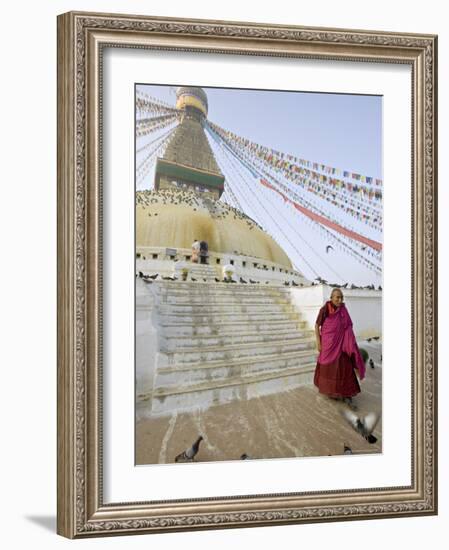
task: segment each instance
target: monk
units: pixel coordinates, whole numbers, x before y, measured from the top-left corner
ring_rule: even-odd
[[[338,288],[333,288],[330,298],[320,310],[315,325],[316,344],[319,353],[315,370],[314,383],[318,388],[319,392],[331,398],[345,401],[348,405],[352,405],[352,397],[361,392],[356,372],[361,380],[365,375],[365,364],[359,350],[352,327],[352,321],[343,301],[343,292]]]

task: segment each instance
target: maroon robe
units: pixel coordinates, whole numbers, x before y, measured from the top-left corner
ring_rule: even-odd
[[[333,398],[350,398],[361,392],[355,371],[358,365],[355,354],[348,355],[348,353],[342,351],[335,359],[328,363],[324,364],[317,361],[314,379],[314,384],[318,387],[319,392]],[[334,315],[328,311],[336,311],[337,308],[328,301],[320,310],[316,322],[319,327],[323,327],[329,315]],[[322,338],[321,347],[328,347],[326,342],[325,343]],[[340,307],[345,307],[343,303]],[[324,354],[320,354],[319,358]]]

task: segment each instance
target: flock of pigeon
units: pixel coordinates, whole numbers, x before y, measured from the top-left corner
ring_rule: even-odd
[[[194,462],[195,457],[198,453],[201,441],[203,441],[204,437],[200,435],[193,443],[189,448],[185,450],[178,454],[175,458],[175,462]],[[254,458],[246,453],[243,453],[240,457],[241,460],[246,460]]]
[[[176,205],[190,206],[195,210],[200,209],[204,209],[208,211],[213,219],[225,219],[232,215],[234,219],[239,219],[245,222],[251,230],[256,227],[262,230],[262,227],[238,209],[226,203],[221,202],[195,192],[181,189],[172,188],[170,189],[148,190],[136,192],[136,205],[142,206],[144,210],[153,204]],[[149,212],[148,216],[156,215]]]
[[[342,284],[334,283],[329,283],[321,277],[318,277],[314,280],[319,282],[318,283],[312,282],[311,285],[313,286],[316,284],[325,284],[334,288],[348,288],[349,283]],[[364,286],[357,286],[353,284],[352,283],[349,287],[351,290],[360,289],[376,290],[375,285],[373,284],[368,285]],[[381,291],[382,287],[379,285],[377,289],[377,290]]]
[[[363,417],[360,417],[354,412],[348,408],[342,410],[342,415],[349,423],[368,443],[373,444],[377,442],[377,438],[372,434],[379,420],[380,416],[379,414],[372,412],[369,413]],[[174,460],[176,463],[183,462],[194,462],[195,458],[199,451],[200,444],[204,438],[200,435],[193,443],[191,446],[177,455]],[[354,454],[351,448],[344,442],[343,449],[343,455]],[[256,458],[244,452],[240,457],[240,460],[250,460]]]
[[[238,281],[231,279],[220,279],[216,277],[214,278],[215,282],[235,283],[248,284],[260,284],[260,281],[253,280],[249,277],[249,282],[240,276]],[[150,283],[158,278],[160,274],[146,275],[139,271],[136,277],[142,278],[145,282]],[[284,281],[284,286],[300,287],[304,287],[304,283],[297,283],[293,280],[291,281]],[[364,287],[360,287],[353,285],[351,285],[350,289],[366,289],[375,290],[374,285],[369,285]],[[161,280],[168,280],[175,281],[180,280],[179,278],[172,276],[161,276]],[[349,283],[343,284],[345,285],[330,284],[333,288],[347,288]],[[328,284],[325,280],[318,278],[321,284]],[[190,280],[194,282],[199,280],[191,276]],[[373,337],[372,340],[378,340],[380,337]],[[206,278],[203,278],[204,283],[208,281]],[[311,286],[314,286],[316,283],[312,281]],[[270,284],[270,281],[266,281],[265,284]],[[377,290],[382,290],[380,285]],[[369,343],[372,338],[368,338]]]
[[[181,280],[180,278],[173,276],[161,276],[158,274],[146,275],[139,271],[136,277],[140,277],[145,283],[151,283],[160,276],[162,280],[173,281]],[[250,278],[247,280],[240,276],[238,281],[226,278],[220,279],[216,277],[214,278],[215,282],[250,284],[260,284],[260,281],[253,280]],[[304,287],[304,283],[297,283],[293,280],[291,281],[284,281],[283,286]],[[369,289],[373,290],[375,289],[374,285],[370,285],[363,287],[358,287],[354,285],[351,285],[350,289]],[[334,284],[328,285],[334,288],[347,288],[348,283],[342,285]],[[197,282],[198,278],[191,277],[189,281]],[[320,279],[321,284],[328,284],[324,279]],[[204,278],[201,280],[208,283],[208,279]],[[378,340],[380,337],[373,337],[372,340]],[[312,281],[311,286],[314,286],[316,283]],[[270,281],[265,281],[265,284],[270,284]],[[379,286],[378,291],[383,289]],[[369,343],[372,338],[368,338]]]
[[[198,453],[200,444],[204,438],[200,435],[189,448],[185,450],[178,454],[175,458],[175,462],[194,462],[195,457]],[[253,459],[253,457],[246,453],[244,453],[240,456],[240,460],[246,460]]]
[[[141,270],[136,274],[136,278],[140,278],[146,283],[150,284],[154,281],[159,277],[165,281],[174,281],[183,280],[178,277],[172,276],[161,276],[158,274],[149,275],[145,275]],[[243,277],[239,277],[239,281],[232,279],[228,279],[226,278],[220,279],[216,277],[214,279],[215,282],[229,283],[254,284],[260,284],[260,281],[256,281],[250,278],[247,282]],[[291,281],[292,286],[304,286],[302,283],[298,284],[293,281]],[[190,281],[197,282],[199,279],[192,277],[188,280]],[[285,286],[289,286],[291,282],[285,281],[284,284]],[[202,281],[208,282],[208,279],[202,277]],[[270,281],[266,281],[265,284],[270,284]]]

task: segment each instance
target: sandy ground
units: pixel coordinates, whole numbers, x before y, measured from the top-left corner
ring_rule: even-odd
[[[344,445],[349,446],[355,454],[377,453],[382,451],[382,418],[373,433],[379,440],[374,444],[370,444],[351,427],[341,415],[342,404],[320,395],[314,385],[309,385],[285,392],[212,407],[206,410],[175,414],[165,417],[140,419],[136,425],[136,464],[173,463],[176,455],[191,446],[192,442],[201,434],[204,439],[195,460],[200,462],[239,459],[244,452],[254,458],[287,458],[292,457],[340,455],[344,453]],[[362,416],[371,411],[382,413],[382,370],[380,360],[380,345],[360,342],[360,346],[366,348],[376,365],[374,369],[367,367],[366,377],[361,383],[361,393],[353,399],[358,408],[357,414]]]

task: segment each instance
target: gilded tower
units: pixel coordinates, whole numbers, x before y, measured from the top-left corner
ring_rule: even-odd
[[[214,198],[219,199],[224,189],[224,177],[220,171],[204,131],[204,121],[207,116],[208,108],[207,96],[201,88],[191,87],[182,87],[177,89],[177,101],[176,106],[181,113],[181,122],[176,129],[163,157],[157,159],[155,178],[155,189],[180,188],[197,192],[209,193]]]

